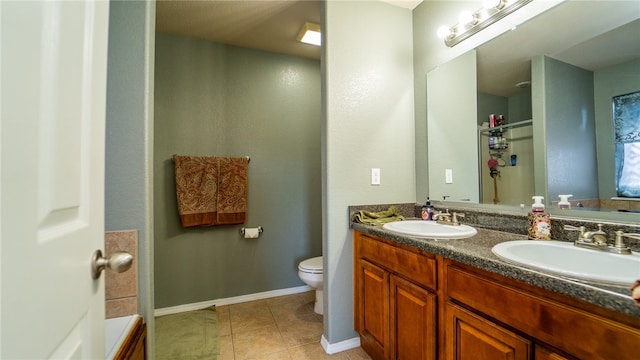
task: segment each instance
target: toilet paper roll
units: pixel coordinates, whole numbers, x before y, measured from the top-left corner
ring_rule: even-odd
[[[260,233],[259,228],[245,228],[244,233],[244,238],[258,238]]]

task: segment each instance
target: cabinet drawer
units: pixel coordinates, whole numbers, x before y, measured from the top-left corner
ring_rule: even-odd
[[[387,269],[429,289],[435,290],[437,287],[437,279],[436,262],[435,258],[413,252],[390,245],[362,234],[360,236],[360,257],[365,259]]]
[[[534,354],[534,359],[537,360],[572,360],[550,349],[544,347],[540,345],[536,345],[535,347]]]
[[[630,327],[564,304],[546,299],[484,277],[479,273],[472,272],[464,268],[451,264],[446,267],[446,292],[447,296],[474,309],[546,343],[564,350],[579,358],[626,359],[637,359],[637,354],[634,350],[640,342],[640,329]]]

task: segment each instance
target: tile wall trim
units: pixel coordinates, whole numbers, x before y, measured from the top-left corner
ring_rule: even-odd
[[[104,237],[104,253],[106,257],[117,251],[125,251],[129,253],[133,256],[133,263],[130,269],[123,273],[117,273],[106,271],[104,276],[105,290],[105,316],[107,319],[111,318],[137,314],[138,312],[138,230],[121,230],[117,231],[106,231]]]

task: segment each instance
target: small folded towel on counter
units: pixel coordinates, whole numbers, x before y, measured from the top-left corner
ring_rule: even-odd
[[[248,167],[248,160],[245,156],[240,158],[197,156],[174,156],[177,202],[182,227],[242,224],[246,219]]]
[[[354,217],[354,221],[357,222],[372,225],[381,225],[389,222],[405,220],[403,216],[399,214],[397,208],[394,206],[390,206],[388,210],[377,212],[371,212],[364,210],[359,211]]]

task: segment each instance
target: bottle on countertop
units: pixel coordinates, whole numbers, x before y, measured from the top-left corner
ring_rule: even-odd
[[[550,215],[545,210],[545,206],[541,201],[545,198],[542,196],[532,196],[533,202],[531,211],[528,215],[528,238],[534,240],[551,240],[551,226]]]
[[[422,220],[433,220],[434,209],[431,205],[429,198],[428,196],[425,204],[422,208],[421,212],[421,216]]]
[[[571,207],[571,205],[569,201],[568,202],[568,198],[574,196],[570,194],[568,195],[559,195],[560,202],[559,200],[558,204],[558,208],[563,209],[570,209]]]

